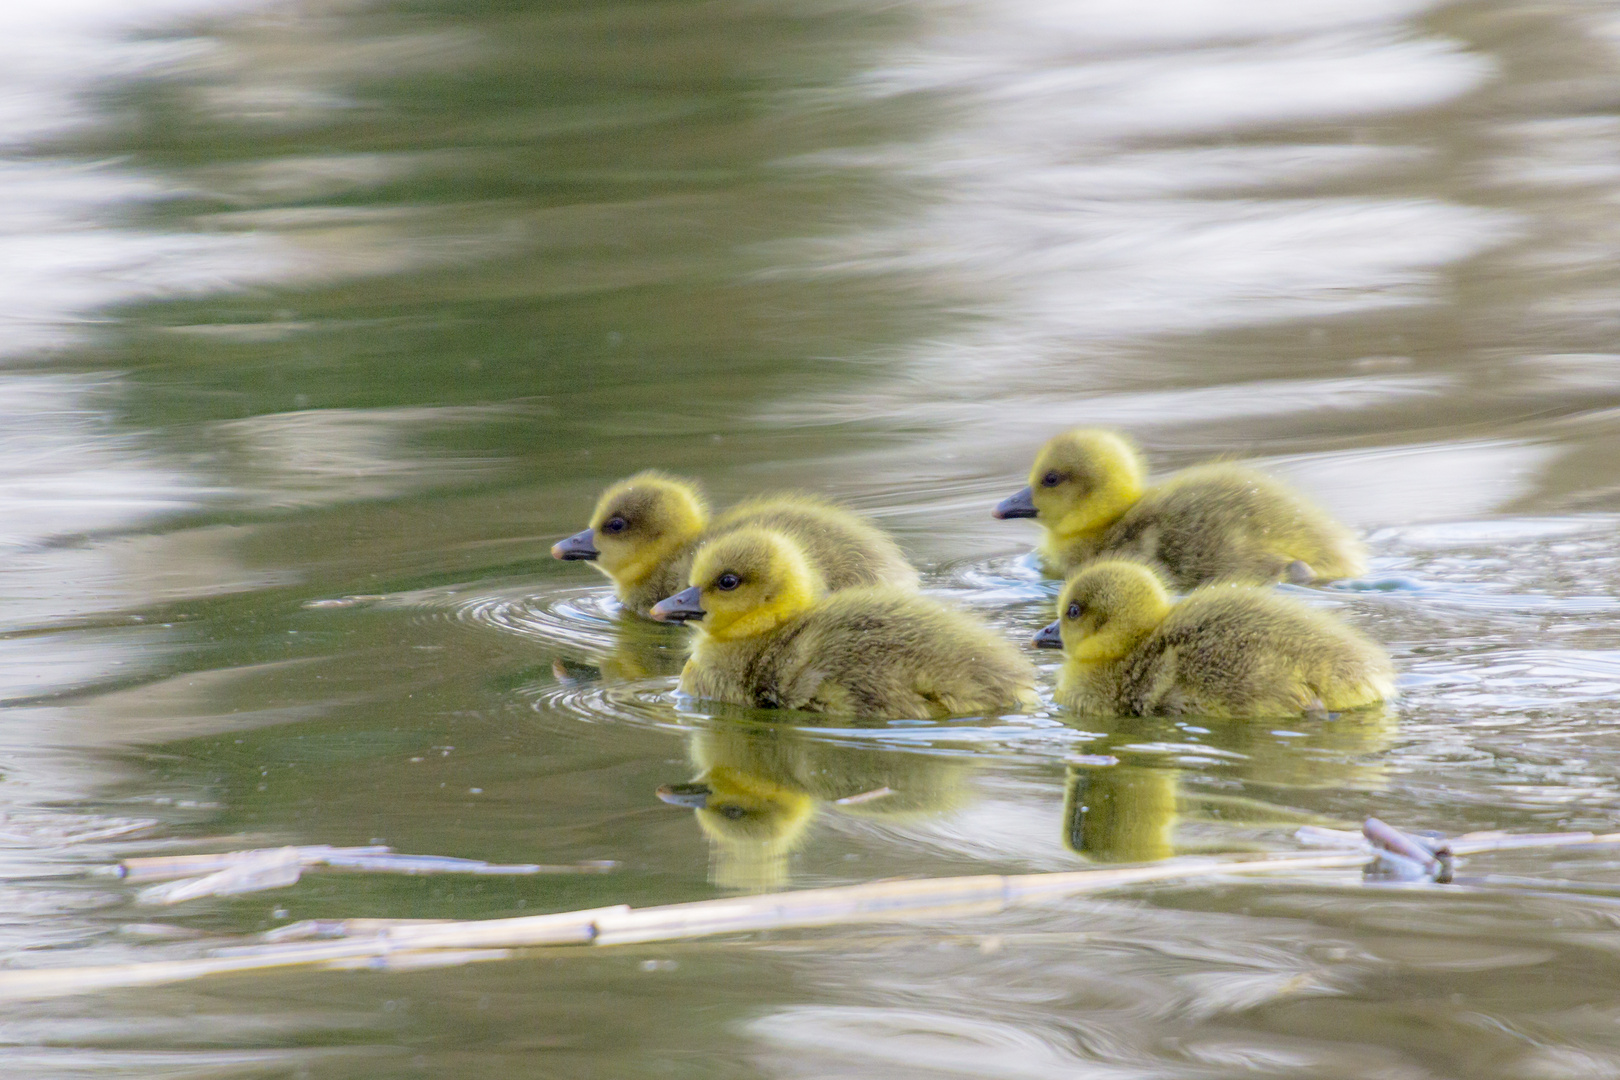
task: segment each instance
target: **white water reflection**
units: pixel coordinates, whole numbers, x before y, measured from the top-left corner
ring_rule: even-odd
[[[1324,503],[1354,526],[1366,527],[1439,520],[1458,520],[1495,511],[1534,490],[1545,468],[1559,454],[1556,446],[1504,440],[1486,440],[1474,442],[1435,443],[1315,455],[1274,461],[1274,471],[1309,491],[1318,493]]]
[[[1250,25],[1230,35],[1255,38],[1236,48],[1211,47],[1209,39],[1229,36],[1217,31],[1194,40],[1158,42],[1160,50],[1129,55],[1099,53],[1095,40],[1082,47],[1075,39],[1090,32],[1093,12],[1077,4],[1061,33],[1034,35],[998,25],[1007,5],[961,6],[946,17],[947,32],[902,51],[891,63],[880,64],[854,85],[873,96],[964,89],[996,119],[1011,125],[1006,133],[1016,145],[1035,132],[1065,133],[1086,143],[1216,131],[1227,132],[1297,120],[1333,119],[1423,108],[1443,102],[1477,86],[1490,73],[1490,61],[1437,37],[1412,37],[1405,28],[1348,34],[1334,27],[1303,31],[1297,39]],[[1127,9],[1145,25],[1172,22],[1157,5]],[[989,123],[963,127],[964,131],[988,135]],[[1069,110],[1036,108],[1062,100]],[[966,146],[965,135],[946,142]]]
[[[194,530],[169,538],[127,535],[179,514],[221,505],[304,505],[389,496],[479,474],[486,463],[446,461],[410,448],[421,431],[479,420],[467,410],[303,411],[215,425],[215,453],[182,458],[163,452],[136,432],[114,426],[107,412],[125,389],[117,375],[63,376],[18,366],[0,372],[0,541],[11,553],[0,569],[0,628],[36,627],[190,597],[263,587],[287,578],[286,572],[249,569],[235,553],[242,536],[228,528]],[[0,359],[28,360],[94,339],[120,304],[165,297],[230,292],[266,282],[390,272],[428,260],[461,260],[472,254],[466,240],[433,241],[408,225],[420,215],[311,211],[293,223],[219,216],[192,230],[135,226],[130,215],[191,191],[181,183],[117,163],[31,156],[0,161]],[[174,31],[188,20],[268,7],[266,0],[151,0],[135,5],[72,0],[51,6],[9,5],[0,14],[0,54],[17,62],[0,65],[0,146],[26,144],[90,122],[107,122],[89,104],[101,81],[216,63],[221,40]],[[331,160],[309,158],[238,167],[258,194],[334,193],[399,175],[399,164],[390,155],[353,155]],[[0,691],[37,694],[102,680],[97,661],[85,665],[65,662],[21,669],[19,679],[0,679]],[[273,322],[249,328],[181,327],[175,330],[232,339],[297,334],[303,326]],[[140,666],[133,643],[115,661],[126,669]],[[64,658],[83,652],[71,642],[56,643]]]
[[[767,415],[767,423],[873,422],[905,432],[932,425],[968,456],[1004,444],[1010,414],[1026,432],[1078,423],[1093,415],[1126,427],[1201,418],[1389,405],[1406,393],[1443,390],[1429,378],[1370,379],[1313,395],[1276,383],[1121,394],[1173,373],[1152,358],[1142,339],[1437,301],[1441,270],[1517,234],[1521,222],[1511,213],[1407,194],[1373,198],[1312,190],[1395,180],[1426,161],[1417,146],[1303,136],[1287,125],[1390,116],[1435,105],[1480,88],[1493,73],[1491,60],[1409,24],[1426,4],[1239,5],[1173,1],[1154,5],[942,4],[924,10],[924,33],[854,82],[852,93],[926,95],[943,117],[938,132],[913,143],[819,154],[794,168],[867,170],[923,195],[911,216],[771,249],[781,275],[891,276],[920,285],[963,313],[958,334],[914,343],[893,359],[901,378],[850,397],[801,402]],[[1174,138],[1194,145],[1154,146]]]
[[[263,415],[214,425],[210,435],[224,447],[229,473],[243,492],[254,492],[254,506],[314,506],[395,496],[454,481],[471,482],[498,469],[500,462],[471,460],[413,449],[413,441],[444,427],[486,422],[496,410],[478,407],[421,407],[413,408],[342,409],[334,408]]]
[[[262,7],[274,0],[56,0],[49,4],[7,4],[0,12],[0,146],[24,144],[61,133],[63,129],[90,122],[96,114],[85,98],[98,81],[133,76],[198,56],[210,49],[206,39],[188,36],[153,38],[141,32],[194,18]]]
[[[994,5],[934,1],[921,5],[931,22],[936,48],[926,55],[949,50],[939,43],[961,40],[961,49],[977,54],[1085,56],[1090,53],[1255,41],[1263,44],[1298,36],[1344,32],[1369,26],[1402,25],[1436,6],[1435,0],[1369,0],[1363,3],[1253,0],[1238,6],[1221,0],[1159,0],[1150,6],[1126,7],[1104,0],[1023,0],[1018,4]]]
[[[0,724],[0,881],[78,873],[85,860],[110,857],[90,841],[119,818],[63,812],[120,780],[120,770],[95,754],[107,743],[74,730],[74,710],[51,699],[94,687],[132,683],[191,642],[175,628],[107,614],[168,600],[266,585],[274,576],[241,567],[229,532],[207,531],[178,545],[156,545],[151,537],[115,536],[206,505],[222,494],[214,481],[110,420],[109,405],[124,390],[117,375],[67,376],[37,370],[52,351],[92,341],[118,303],[231,289],[284,274],[293,262],[275,239],[243,233],[191,233],[129,225],[128,214],[176,194],[176,185],[118,163],[54,159],[30,152],[0,159],[0,359],[0,449],[0,630],[0,695],[8,704]],[[233,0],[149,0],[140,4],[63,0],[59,3],[0,5],[0,148],[21,146],[88,122],[98,80],[130,76],[198,54],[198,39],[137,40],[137,31],[159,22],[249,7]],[[229,1073],[306,1059],[306,1053],[160,1051],[144,1054],[17,1046],[8,1027],[0,1032],[0,1068],[10,1074]],[[87,914],[118,900],[102,888],[42,889],[5,890],[3,937],[13,950],[84,943],[104,932]]]

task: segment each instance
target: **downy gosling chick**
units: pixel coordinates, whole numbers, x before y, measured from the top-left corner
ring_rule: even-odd
[[[1057,701],[1085,715],[1197,714],[1215,718],[1288,716],[1316,710],[1338,711],[1373,704],[1395,694],[1393,666],[1381,648],[1333,616],[1266,589],[1227,583],[1201,587],[1174,605],[1159,578],[1143,564],[1110,559],[1087,566],[1066,585],[1059,600],[1059,619],[1036,634],[1036,645],[1063,649],[1066,657],[1056,692]]]
[[[712,521],[707,505],[693,483],[649,470],[612,485],[600,496],[587,529],[557,543],[551,550],[554,559],[590,561],[613,581],[622,605],[645,617],[656,602],[686,587],[693,553],[700,543],[744,526],[763,526],[781,531],[799,541],[830,590],[882,584],[915,590],[919,577],[892,539],[869,521],[842,507],[805,495],[781,495],[744,501]]]
[[[1285,579],[1299,584],[1354,576],[1364,572],[1363,547],[1344,527],[1274,478],[1233,464],[1208,464],[1186,469],[1148,488],[1139,450],[1122,436],[1107,430],[1078,429],[1053,437],[1039,452],[1030,475],[1029,486],[999,503],[992,513],[998,518],[1034,517],[1046,530],[1039,550],[1049,574],[1064,577],[1096,557],[1130,557],[1150,564],[1180,590],[1220,580],[1270,583]]]
[[[681,677],[681,689],[694,697],[748,706],[836,713],[871,719],[915,719],[1012,711],[1035,702],[1033,666],[1018,649],[966,614],[897,587],[867,587],[831,593],[802,545],[782,532],[754,527],[732,531],[703,545],[693,562],[690,587],[653,606],[652,617],[667,621],[698,621],[699,635]]]

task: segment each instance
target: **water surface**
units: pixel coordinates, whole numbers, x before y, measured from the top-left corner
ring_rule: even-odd
[[[358,916],[479,918],[908,876],[1051,870],[1176,853],[1296,849],[1298,826],[1352,827],[1363,815],[1443,831],[1613,829],[1620,804],[1620,545],[1617,227],[1620,21],[1601,4],[953,3],[329,3],[81,0],[0,15],[0,253],[0,504],[0,942],[13,966],[170,956],[303,918]],[[0,1052],[7,1076],[1600,1077],[1620,1072],[1612,852],[1496,856],[1453,889],[1368,888],[1353,874],[1165,887],[975,919],[623,948],[411,973],[276,973],[7,1007]],[[699,477],[718,500],[800,486],[846,499],[894,529],[935,591],[1020,636],[1047,622],[1053,589],[1025,559],[1033,531],[988,517],[1047,434],[1083,422],[1128,429],[1163,471],[1215,456],[1252,458],[1305,487],[1370,538],[1368,579],[1307,592],[1388,645],[1403,671],[1403,699],[1384,711],[1282,724],[1077,723],[1056,710],[931,725],[774,724],[676,701],[680,633],[623,619],[594,573],[547,557],[608,481],[650,464]],[[406,851],[515,862],[619,859],[611,876],[465,879],[310,875],[294,888],[153,910],[89,868],[125,854],[380,841]],[[707,772],[752,795],[747,829],[662,804],[655,791]]]

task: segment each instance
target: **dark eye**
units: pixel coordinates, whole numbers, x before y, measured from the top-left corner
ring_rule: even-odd
[[[727,572],[722,574],[714,581],[717,588],[723,591],[731,591],[738,587],[741,583],[741,578],[736,574],[731,572]]]
[[[1066,613],[1066,617],[1071,620],[1080,618],[1084,611],[1084,607],[1080,602],[1076,601],[1069,604]]]
[[[612,534],[620,533],[627,529],[629,524],[623,517],[616,516],[607,520],[603,526],[603,531]]]
[[[728,804],[719,808],[719,813],[725,817],[732,820],[737,820],[746,816],[746,810],[741,806],[734,804]]]
[[[1061,474],[1055,470],[1050,470],[1042,478],[1041,482],[1043,487],[1051,488],[1056,486],[1062,482],[1063,478]]]

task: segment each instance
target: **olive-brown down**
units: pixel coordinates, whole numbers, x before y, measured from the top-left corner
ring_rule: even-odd
[[[1268,589],[1227,583],[1203,587],[1172,605],[1162,583],[1145,567],[1132,562],[1106,561],[1091,565],[1067,584],[1059,602],[1059,623],[1066,659],[1057,691],[1058,701],[1082,713],[1123,715],[1194,714],[1212,717],[1279,717],[1320,710],[1337,711],[1373,704],[1394,696],[1394,671],[1384,650],[1336,617]]]
[[[700,544],[742,527],[759,526],[777,530],[798,540],[830,590],[882,584],[915,590],[919,577],[893,539],[864,517],[826,500],[803,494],[786,494],[749,499],[713,518],[694,483],[648,470],[609,487],[600,498],[590,523],[599,553],[595,565],[614,581],[616,594],[624,606],[645,617],[654,603],[685,588],[694,553]]]
[[[682,675],[681,689],[694,697],[747,706],[833,713],[868,719],[917,719],[1014,711],[1035,702],[1033,666],[1018,648],[969,615],[909,591],[892,587],[863,587],[829,594],[818,580],[801,545],[782,533],[750,527],[718,538],[700,549],[689,580],[700,592],[704,614],[692,655]]]
[[[1280,481],[1245,466],[1223,463],[1194,466],[1144,488],[1141,458],[1135,447],[1114,432],[1079,430],[1057,436],[1043,448],[1030,475],[1030,492],[1038,523],[1048,530],[1040,550],[1051,573],[1068,575],[1095,558],[1130,557],[1151,565],[1179,590],[1222,580],[1262,583],[1323,581],[1359,575],[1365,568],[1363,546],[1347,529]]]

